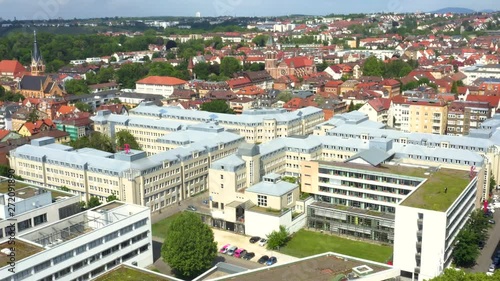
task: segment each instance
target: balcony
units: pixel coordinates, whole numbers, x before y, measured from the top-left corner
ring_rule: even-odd
[[[418,230],[417,233],[417,237],[422,237],[422,230]]]
[[[422,253],[418,252],[415,254],[415,258],[418,260],[422,259],[421,258],[421,254]]]

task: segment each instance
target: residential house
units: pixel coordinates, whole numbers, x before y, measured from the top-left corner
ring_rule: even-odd
[[[341,80],[337,80],[335,81],[328,81],[325,85],[325,92],[330,94],[337,95],[340,93],[340,87],[343,83],[343,81]]]
[[[401,88],[401,84],[399,81],[392,79],[386,79],[382,81],[381,84],[384,88],[388,90],[389,94],[389,98],[393,98],[392,97],[400,94]]]
[[[339,90],[338,94],[339,96],[343,96],[344,93],[355,90],[357,86],[360,82],[356,80],[348,80],[344,82],[339,86]],[[326,92],[326,89],[325,90]]]
[[[55,128],[55,126],[52,120],[48,119],[44,119],[33,122],[27,122],[22,125],[18,132],[23,136],[32,136],[40,132],[50,130]]]
[[[24,124],[26,123],[29,118],[31,114],[36,114],[37,119],[40,120],[46,120],[46,119],[50,120],[50,116],[46,113],[35,108],[21,107],[15,112],[11,115],[12,121],[12,130],[17,131],[19,131],[23,125]]]
[[[234,114],[242,114],[243,112],[244,111],[249,110],[253,108],[256,101],[252,98],[246,97],[239,97],[241,98],[234,99],[229,101],[229,105],[231,109],[236,113]]]
[[[448,111],[447,103],[442,100],[435,99],[415,98],[403,96],[400,95],[393,98],[389,112],[388,121],[388,125],[404,132],[409,132],[437,134],[445,134],[446,130]]]
[[[96,93],[106,91],[115,90],[119,90],[119,85],[115,82],[109,82],[107,83],[103,83],[99,84],[89,85],[89,86],[91,93]]]
[[[107,104],[99,106],[96,110],[96,112],[98,111],[105,110],[109,110],[111,113],[119,115],[128,115],[128,110],[126,106],[122,104]]]
[[[0,142],[5,142],[9,140],[13,140],[18,139],[22,137],[22,135],[21,135],[16,132],[8,130],[0,129]]]
[[[17,60],[1,60],[0,63],[0,78],[6,78],[13,79],[17,77],[21,77],[24,72],[25,74],[26,70],[26,69]]]
[[[326,73],[334,80],[341,80],[342,76],[343,76],[343,72],[341,67],[334,65],[328,67],[323,71]]]
[[[469,135],[471,129],[476,129],[480,128],[482,122],[491,117],[492,108],[488,102],[459,101],[453,101],[448,107],[447,130],[447,134],[450,135],[465,136]]]
[[[77,140],[77,139],[82,137],[88,135],[91,129],[92,120],[90,118],[91,114],[87,112],[79,112],[68,115],[62,116],[52,121],[56,124],[56,128],[61,131],[68,133],[71,141]]]
[[[391,104],[391,99],[385,98],[376,98],[371,100],[370,100],[361,107],[358,111],[362,112],[368,116],[369,120],[385,124],[387,124],[390,106]]]
[[[189,86],[186,81],[174,77],[162,76],[150,76],[136,82],[136,92],[138,93],[147,94],[162,95],[165,97],[169,97],[173,93],[174,89],[185,89]]]

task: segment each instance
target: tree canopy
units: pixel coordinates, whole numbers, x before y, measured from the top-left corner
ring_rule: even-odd
[[[92,106],[84,102],[79,101],[74,104],[74,105],[79,111],[86,112],[92,112],[93,110]]]
[[[286,90],[281,92],[277,95],[277,98],[279,101],[286,102],[290,101],[293,97],[293,95],[290,91]]]
[[[214,241],[214,235],[209,226],[203,223],[197,214],[190,212],[184,212],[174,219],[168,229],[161,251],[162,258],[174,271],[177,276],[185,278],[193,278],[211,267],[213,261],[217,255],[217,245]]]
[[[365,62],[363,66],[363,75],[366,76],[376,76],[380,77],[383,76],[384,72],[384,63],[378,59],[374,56],[370,56]]]
[[[267,236],[268,240],[267,245],[267,249],[271,250],[275,250],[286,245],[290,238],[290,235],[288,231],[285,226],[281,225],[280,226],[278,231],[274,230],[268,235]]]
[[[90,89],[86,83],[85,80],[81,80],[73,79],[66,82],[65,81],[64,87],[65,89],[68,94],[73,94],[77,95],[86,94],[90,93]]]
[[[89,147],[87,148],[92,148],[112,153],[116,152],[115,151],[115,147],[111,139],[106,135],[102,134],[98,132],[94,132],[89,136],[85,136],[78,139],[70,142],[70,146],[71,146],[75,149],[79,149]]]
[[[487,231],[491,226],[488,221],[488,219],[481,210],[476,210],[471,215],[467,223],[458,234],[456,238],[456,243],[452,254],[455,265],[462,267],[470,267],[474,266],[480,253],[479,247],[479,243],[485,241],[488,237]]]
[[[227,77],[232,77],[233,74],[241,70],[241,66],[239,61],[236,58],[232,57],[224,57],[221,62],[220,69],[221,74]]]
[[[200,107],[200,110],[205,111],[217,113],[225,113],[234,114],[234,112],[228,105],[225,100],[214,100],[212,101],[203,103]]]
[[[492,276],[488,276],[484,273],[468,273],[462,270],[451,268],[447,268],[443,274],[427,281],[487,281],[500,280],[500,271],[497,270]]]
[[[117,196],[113,194],[111,195],[109,195],[106,199],[107,202],[111,202],[114,201],[119,200]]]
[[[128,131],[124,130],[123,130],[116,133],[115,136],[116,145],[121,148],[123,148],[125,144],[129,145],[131,149],[140,150],[142,150],[141,149],[137,141],[133,135]]]
[[[93,196],[92,195],[89,199],[89,200],[86,205],[87,205],[87,209],[88,209],[102,205],[101,204],[101,203],[97,197]]]

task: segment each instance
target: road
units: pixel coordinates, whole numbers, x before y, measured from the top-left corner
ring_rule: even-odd
[[[493,256],[498,249],[500,249],[499,245],[500,237],[500,209],[496,209],[494,214],[494,218],[497,223],[489,230],[488,235],[489,233],[489,238],[486,243],[484,248],[482,249],[479,257],[476,262],[476,265],[472,268],[471,272],[487,272],[490,265],[491,265]]]
[[[195,206],[198,210],[198,212],[210,214],[210,210],[208,205],[203,204],[203,200],[208,200],[209,196],[208,192],[204,192],[197,195],[186,199],[181,202],[180,205],[174,204],[168,207],[161,210],[161,212],[156,211],[152,213],[151,218],[152,224],[171,216],[179,212],[186,210],[187,206],[191,205]]]

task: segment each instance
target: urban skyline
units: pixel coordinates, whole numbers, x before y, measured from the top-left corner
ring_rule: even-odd
[[[209,1],[187,0],[180,5],[172,0],[163,1],[153,0],[138,1],[132,0],[106,0],[102,1],[92,0],[83,2],[71,0],[62,0],[40,1],[34,4],[25,0],[0,0],[1,9],[0,16],[5,19],[32,20],[37,20],[61,18],[69,19],[74,18],[89,18],[118,16],[123,17],[172,16],[195,16],[198,11],[203,16],[277,16],[293,14],[323,15],[328,14],[368,13],[391,12],[400,13],[422,11],[427,12],[436,10],[446,7],[457,7],[466,8],[478,11],[487,10],[500,10],[500,3],[493,0],[487,0],[476,3],[466,0],[452,1],[448,0],[439,2],[427,0],[412,2],[401,0],[375,1],[356,0],[350,5],[344,5],[338,1],[315,0],[305,3],[297,1],[280,1],[267,2],[262,0],[257,0],[252,2],[239,0],[217,0]]]

